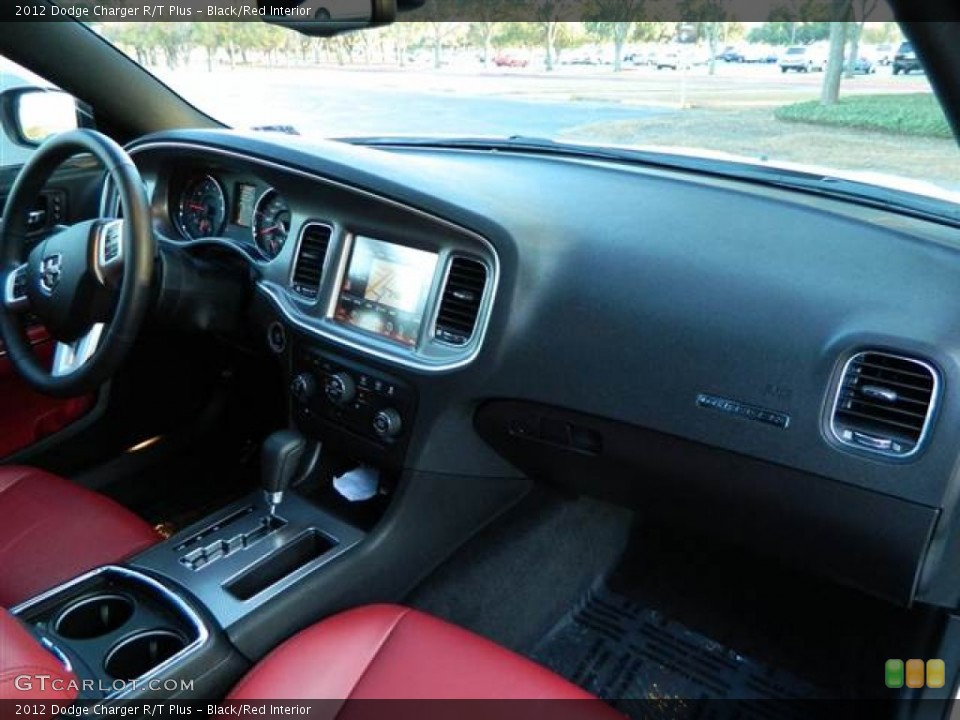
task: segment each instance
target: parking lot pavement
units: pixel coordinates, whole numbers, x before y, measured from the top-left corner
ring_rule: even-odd
[[[818,97],[822,74],[781,74],[776,65],[719,64],[712,77],[702,65],[685,72],[641,67],[614,74],[607,66],[561,66],[552,73],[528,69],[430,68],[309,67],[281,68],[192,68],[190,72],[157,70],[159,75],[169,77],[172,85],[200,106],[231,125],[244,127],[272,124],[292,124],[302,132],[336,137],[390,133],[434,134],[559,135],[572,128],[591,124],[654,117],[678,110],[682,98],[688,106],[732,109],[773,106]],[[843,94],[930,91],[924,75],[892,76],[887,68],[877,74],[844,80]]]

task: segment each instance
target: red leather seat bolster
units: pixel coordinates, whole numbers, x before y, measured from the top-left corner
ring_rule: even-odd
[[[593,696],[537,664],[472,633],[413,609],[390,605],[372,605],[338,614],[297,634],[260,661],[234,689],[227,700],[270,699],[534,699],[597,700]]]
[[[0,700],[25,700],[55,702],[69,702],[76,697],[79,688],[76,677],[70,672],[30,634],[17,619],[0,607],[0,677]]]
[[[0,469],[0,605],[10,607],[97,566],[118,562],[147,548],[160,540],[156,532],[145,522],[112,500],[49,473],[29,467],[7,466]]]

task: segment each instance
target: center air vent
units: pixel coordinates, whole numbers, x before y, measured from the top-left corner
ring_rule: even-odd
[[[319,293],[321,278],[328,247],[330,242],[332,231],[329,226],[313,223],[306,226],[302,232],[295,259],[291,282],[292,290],[301,296],[311,299],[316,299]]]
[[[436,339],[453,345],[462,346],[470,342],[474,333],[487,281],[487,270],[484,264],[475,260],[457,256],[452,258],[438,313],[435,334]]]
[[[880,352],[863,352],[852,357],[846,364],[831,416],[831,430],[836,439],[847,445],[893,457],[904,458],[917,452],[928,431],[939,388],[938,372],[929,364],[923,361]]]

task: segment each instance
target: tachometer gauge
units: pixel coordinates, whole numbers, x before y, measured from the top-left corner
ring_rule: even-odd
[[[291,219],[291,213],[289,207],[284,199],[277,191],[270,189],[259,198],[254,210],[252,229],[255,243],[268,259],[274,259],[281,251],[286,241],[290,229]]]
[[[226,219],[227,209],[224,191],[218,181],[210,175],[194,178],[186,186],[181,194],[177,219],[180,230],[190,239],[215,236],[221,232]]]

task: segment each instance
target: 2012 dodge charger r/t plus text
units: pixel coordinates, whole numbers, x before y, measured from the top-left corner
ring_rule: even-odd
[[[616,0],[513,3],[422,0],[179,3],[159,18],[128,2],[42,2],[27,18],[8,8],[0,49],[0,706],[17,715],[470,717],[950,717],[960,682],[960,445],[953,436],[960,424],[960,29],[933,0],[828,3],[798,11],[785,2],[647,4]],[[879,62],[880,48],[909,45],[917,60],[910,74]]]

